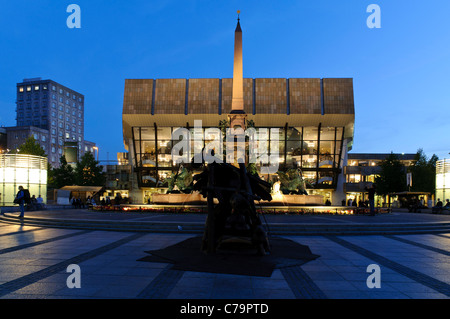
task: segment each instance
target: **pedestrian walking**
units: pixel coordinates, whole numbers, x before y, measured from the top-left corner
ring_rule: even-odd
[[[376,191],[376,189],[375,184],[372,184],[370,188],[367,187],[364,189],[368,191],[368,195],[370,211],[370,216],[375,216],[375,210],[374,205],[375,207],[374,199]]]
[[[24,218],[24,213],[25,195],[24,188],[21,186],[19,186],[19,190],[14,201],[14,203],[19,204],[20,213],[19,218]]]

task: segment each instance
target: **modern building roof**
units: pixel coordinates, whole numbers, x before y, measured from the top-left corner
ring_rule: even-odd
[[[351,160],[384,160],[391,154],[389,153],[348,153],[348,159]],[[408,153],[395,153],[396,156],[401,160],[414,160],[416,154]]]
[[[128,148],[128,140],[132,137],[131,128],[135,126],[194,126],[194,120],[202,120],[202,127],[217,127],[220,121],[226,119],[232,110],[244,111],[248,120],[253,120],[257,127],[298,127],[302,126],[345,127],[345,138],[353,139],[354,111],[353,78],[242,78],[242,32],[238,18],[235,36],[234,69],[233,78],[159,79],[126,79],[125,84],[122,119],[125,149]]]

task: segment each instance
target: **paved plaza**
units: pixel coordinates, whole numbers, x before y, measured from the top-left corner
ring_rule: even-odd
[[[320,257],[303,265],[275,269],[271,277],[260,277],[174,270],[169,263],[137,261],[147,255],[145,251],[164,248],[196,235],[182,232],[136,232],[87,229],[56,228],[26,225],[27,214],[24,223],[13,224],[0,222],[0,298],[5,299],[129,299],[353,299],[450,299],[450,233],[432,233],[385,235],[330,235],[326,234],[306,236],[287,235],[283,237],[307,246]],[[302,218],[307,221],[342,223],[372,222],[376,223],[388,218],[392,220],[450,221],[450,216],[440,216],[424,214],[393,213],[386,217],[380,216],[323,216],[313,219],[309,216],[284,216],[300,223]],[[92,211],[42,211],[47,218],[55,218],[59,215],[98,218]],[[110,219],[133,218],[142,220],[167,218],[167,215],[147,214],[126,215],[117,213],[101,215]],[[73,273],[67,269],[70,264],[79,266],[80,287],[68,288],[68,279]],[[272,216],[271,222],[287,222]],[[371,283],[378,281],[381,286],[370,288]],[[380,268],[378,272],[373,270],[374,264]],[[27,216],[40,215],[34,211]],[[196,216],[200,221],[204,216]]]

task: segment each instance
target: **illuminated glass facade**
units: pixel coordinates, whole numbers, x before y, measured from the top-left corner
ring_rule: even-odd
[[[436,200],[439,199],[445,204],[445,200],[450,198],[450,159],[445,159],[437,161],[436,166]]]
[[[272,141],[269,133],[267,142],[269,155],[277,153],[280,170],[295,167],[300,168],[309,188],[314,189],[335,189],[340,171],[339,164],[342,157],[344,132],[346,127],[324,127],[318,126],[292,127],[278,127],[278,140]],[[172,133],[179,127],[159,127],[155,125],[151,126],[133,127],[132,132],[133,151],[132,156],[133,164],[138,174],[138,182],[140,187],[164,187],[166,178],[179,167],[172,160],[171,152],[174,143],[171,139]],[[190,158],[201,152],[204,146],[210,142],[205,134],[205,128],[201,128],[195,135],[197,139],[201,138],[201,143],[196,142],[194,138],[194,131],[199,128],[190,128]],[[274,180],[277,174],[267,174],[260,176],[267,180]],[[257,162],[257,168],[261,164]],[[257,132],[261,128],[256,128]],[[278,146],[277,150],[273,149]]]
[[[36,199],[40,195],[46,203],[47,187],[47,158],[45,157],[31,155],[13,154],[0,154],[0,189],[1,193],[0,206],[13,206],[13,201],[18,191],[18,187],[22,186],[30,191],[30,196],[35,195]]]

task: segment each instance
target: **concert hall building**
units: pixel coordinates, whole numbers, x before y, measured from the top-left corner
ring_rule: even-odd
[[[280,169],[295,167],[300,168],[307,183],[308,194],[319,194],[330,200],[333,205],[340,205],[343,198],[345,198],[343,169],[346,165],[348,152],[352,146],[355,116],[354,107],[353,82],[352,78],[243,78],[242,73],[242,32],[239,20],[235,32],[234,69],[233,78],[125,79],[122,121],[124,144],[130,155],[130,163],[133,167],[138,191],[130,194],[134,203],[147,202],[153,192],[164,192],[166,187],[163,181],[179,167],[172,162],[171,151],[172,146],[171,135],[174,130],[181,127],[187,128],[194,136],[194,121],[202,120],[201,135],[207,127],[219,127],[219,122],[229,119],[229,115],[234,109],[245,114],[247,123],[252,122],[257,130],[261,128],[279,128],[278,159]],[[275,181],[278,174],[268,174],[260,176],[269,181]],[[196,150],[192,146],[191,150],[192,156]]]

